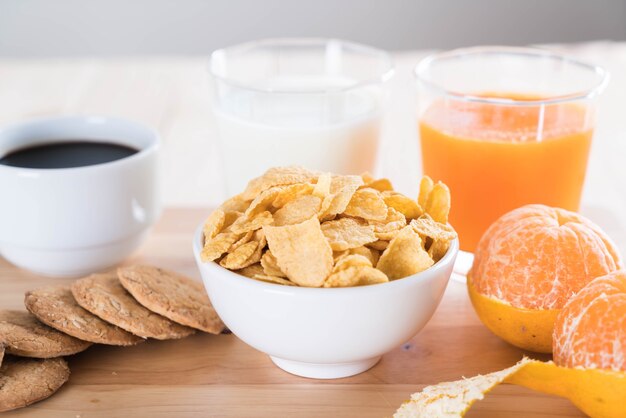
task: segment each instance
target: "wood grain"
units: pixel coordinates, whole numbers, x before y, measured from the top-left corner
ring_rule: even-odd
[[[167,417],[390,417],[402,402],[425,385],[496,370],[512,365],[525,353],[503,342],[493,335],[479,322],[470,304],[463,284],[451,282],[439,308],[429,324],[414,338],[386,355],[374,368],[360,375],[344,379],[321,381],[292,376],[275,367],[268,358],[231,335],[199,334],[179,341],[152,341],[133,347],[110,347],[98,345],[68,359],[72,373],[69,383],[55,396],[28,408],[4,414],[3,417],[91,418],[136,416]],[[179,271],[199,279],[191,250],[191,239],[194,229],[208,213],[209,209],[168,209],[155,227],[148,241],[126,263],[149,263]],[[516,386],[505,385],[498,388],[473,408],[468,417],[584,417],[569,401],[540,394]],[[68,282],[72,280],[40,277],[12,266],[0,259],[0,308],[22,308],[24,291],[53,282]]]

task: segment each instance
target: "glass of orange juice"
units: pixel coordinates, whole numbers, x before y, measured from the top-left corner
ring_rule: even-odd
[[[543,49],[508,47],[474,47],[435,54],[420,62],[415,70],[418,87],[418,124],[424,173],[434,179],[444,181],[450,188],[453,202],[449,220],[459,233],[461,248],[471,253],[488,226],[504,213],[525,204],[540,203],[576,211],[579,207],[595,120],[597,98],[608,82],[608,74],[602,69]]]

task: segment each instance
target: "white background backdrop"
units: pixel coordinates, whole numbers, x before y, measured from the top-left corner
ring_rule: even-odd
[[[379,174],[390,177],[399,190],[412,195],[416,192],[420,170],[415,115],[415,93],[411,76],[412,67],[432,49],[479,44],[517,44],[571,42],[551,47],[609,69],[613,79],[600,101],[599,118],[582,202],[582,212],[600,224],[626,252],[626,41],[626,0],[440,0],[436,1],[368,0],[294,0],[290,1],[216,0],[0,0],[0,125],[37,117],[76,113],[118,116],[140,121],[157,129],[162,137],[163,182],[164,202],[166,206],[204,206],[217,204],[221,198],[221,174],[214,145],[216,134],[207,93],[206,57],[213,48],[265,36],[331,36],[347,38],[402,52],[393,53],[398,72],[392,81],[392,97],[379,158]],[[570,43],[600,39],[609,41],[575,44]],[[488,202],[490,196],[476,196]]]
[[[626,40],[626,1],[622,0],[0,0],[0,56],[34,56],[170,54],[205,54],[219,47],[264,37],[297,36],[339,37],[394,50],[445,48],[482,44],[516,44],[577,42],[602,39]]]

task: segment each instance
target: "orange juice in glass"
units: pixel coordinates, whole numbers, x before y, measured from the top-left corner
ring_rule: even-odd
[[[607,75],[601,68],[585,64],[545,50],[529,48],[479,47],[456,50],[434,55],[422,61],[416,68],[418,87],[418,124],[424,173],[450,186],[453,203],[449,221],[458,231],[462,250],[472,252],[488,226],[501,215],[517,207],[531,203],[540,203],[576,211],[579,207],[594,126],[596,99],[608,81]]]

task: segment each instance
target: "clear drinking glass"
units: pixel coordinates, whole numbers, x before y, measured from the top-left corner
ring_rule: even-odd
[[[579,207],[595,120],[596,99],[608,82],[608,74],[602,69],[543,49],[504,47],[477,47],[456,50],[433,55],[420,62],[415,70],[418,87],[418,127],[424,173],[447,184],[451,189],[452,203],[450,222],[459,233],[461,249],[472,252],[488,226],[504,213],[525,204],[540,203],[576,211]]]
[[[213,106],[218,132],[227,194],[231,195],[242,191],[249,180],[259,175],[272,166],[301,165],[308,168],[345,174],[365,172],[374,168],[381,118],[388,93],[387,82],[394,72],[391,58],[386,52],[370,47],[340,40],[324,39],[278,39],[257,41],[215,51],[210,58],[210,70]]]

